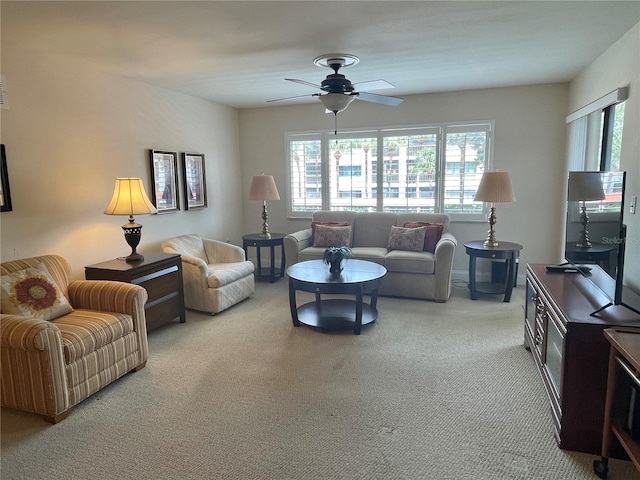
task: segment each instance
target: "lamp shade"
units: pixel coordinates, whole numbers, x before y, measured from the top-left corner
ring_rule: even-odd
[[[127,215],[131,216],[135,215],[157,213],[156,209],[147,196],[141,178],[116,178],[114,192],[111,201],[103,212],[108,215]]]
[[[268,201],[276,200],[280,200],[280,198],[273,176],[265,174],[253,176],[249,192],[249,199],[252,200]]]
[[[335,93],[331,93],[327,94],[318,96],[320,100],[324,105],[326,109],[336,114],[346,109],[355,98],[355,96],[345,94]]]
[[[569,201],[591,201],[604,200],[605,196],[602,179],[602,174],[599,172],[575,171],[573,172],[569,172],[568,193],[568,197]]]
[[[482,177],[474,199],[474,201],[490,202],[495,203],[507,203],[516,201],[508,172],[485,172]]]

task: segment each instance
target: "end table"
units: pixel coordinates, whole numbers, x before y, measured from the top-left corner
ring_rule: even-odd
[[[144,260],[138,262],[128,263],[122,260],[115,259],[85,267],[85,279],[90,280],[104,280],[119,281],[139,285],[145,288],[148,294],[148,299],[145,305],[145,313],[148,331],[173,320],[179,317],[181,323],[186,322],[181,258],[179,254],[170,254],[155,252],[144,252]]]
[[[469,256],[469,286],[471,299],[476,301],[478,293],[493,294],[504,294],[504,302],[510,302],[514,281],[516,264],[522,245],[510,242],[499,242],[499,246],[495,247],[485,247],[482,241],[472,241],[464,243],[466,252]],[[507,272],[504,284],[496,284],[489,282],[476,283],[476,260],[478,257],[492,259],[504,259],[507,264]]]
[[[252,246],[256,247],[257,255],[257,270],[256,279],[269,279],[270,283],[274,283],[278,279],[284,276],[285,270],[285,253],[283,240],[286,234],[278,233],[271,233],[270,238],[264,237],[257,233],[255,234],[248,234],[243,236],[243,246],[247,260],[248,258],[248,247]],[[269,275],[262,274],[261,247],[268,247],[270,252]],[[281,263],[276,277],[275,262],[275,246],[279,246],[281,250]]]

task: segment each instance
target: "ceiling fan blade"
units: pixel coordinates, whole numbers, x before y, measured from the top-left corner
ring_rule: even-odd
[[[294,96],[281,98],[269,100],[267,100],[267,103],[282,101],[292,99],[305,97],[314,96],[318,96],[321,94],[317,94],[313,93],[315,94],[310,94]]]
[[[396,88],[393,84],[381,79],[377,80],[369,81],[365,82],[353,83],[353,86],[358,90],[374,90]]]
[[[401,98],[381,95],[364,92],[360,92],[356,95],[358,99],[366,101],[385,105],[390,106],[396,106],[400,105],[403,101]]]
[[[321,89],[321,86],[313,83],[298,79],[293,79],[285,78],[285,80],[300,84],[310,86],[319,89]]]

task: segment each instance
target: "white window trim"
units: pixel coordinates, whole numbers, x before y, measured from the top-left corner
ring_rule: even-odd
[[[493,169],[493,141],[495,133],[495,120],[478,120],[392,127],[383,127],[364,129],[345,129],[337,134],[332,130],[299,131],[285,132],[284,136],[285,150],[285,158],[287,213],[287,219],[310,219],[313,213],[308,211],[300,212],[292,211],[291,170],[291,155],[290,142],[298,140],[321,140],[321,158],[328,158],[329,141],[342,138],[346,139],[376,137],[379,146],[382,146],[384,137],[397,135],[436,134],[436,148],[438,160],[436,164],[436,176],[439,180],[436,184],[436,203],[443,214],[444,206],[444,194],[443,175],[445,156],[442,152],[444,139],[447,133],[461,133],[477,131],[479,125],[486,129],[487,137],[485,148],[485,172]],[[329,162],[321,162],[321,172],[322,206],[330,205]],[[485,203],[480,214],[450,214],[450,222],[485,222],[489,206]],[[383,211],[383,195],[377,195],[377,211]],[[382,184],[383,168],[377,168],[377,183]]]

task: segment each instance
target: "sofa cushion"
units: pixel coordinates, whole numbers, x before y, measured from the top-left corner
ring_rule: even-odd
[[[81,309],[76,309],[71,313],[60,317],[53,322],[60,330],[62,338],[65,361],[69,364],[117,340],[133,331],[133,318],[128,314]]]
[[[442,235],[443,231],[444,225],[440,223],[418,222],[405,222],[403,226],[407,228],[416,228],[425,227],[426,231],[424,243],[424,251],[435,253],[435,248]]]
[[[370,261],[384,266],[385,258],[388,252],[386,248],[376,247],[352,247],[352,253],[351,258],[362,260]]]
[[[356,216],[354,224],[352,247],[378,247],[385,248],[387,247],[391,226],[396,225],[396,214],[389,212],[359,212]]]
[[[254,264],[250,261],[242,261],[244,262],[223,263],[207,265],[207,282],[209,288],[218,288],[232,283],[253,273],[255,268]]]
[[[316,225],[313,246],[318,247],[343,246],[351,247],[352,226],[338,226]]]
[[[315,238],[315,230],[317,225],[332,226],[342,226],[342,227],[351,225],[348,222],[344,221],[328,221],[324,222],[316,221],[312,221],[311,226],[312,234],[312,238]]]
[[[40,263],[33,267],[16,271],[0,277],[1,303],[1,312],[46,320],[52,320],[73,311],[69,301],[56,284],[44,264]]]
[[[408,228],[392,226],[390,231],[387,249],[391,251],[392,250],[423,251],[425,239],[426,228],[424,227]]]
[[[435,274],[435,261],[434,254],[429,252],[419,251],[420,252],[401,250],[394,250],[388,252],[385,258],[384,265],[387,270],[391,272],[416,273],[419,274]]]

